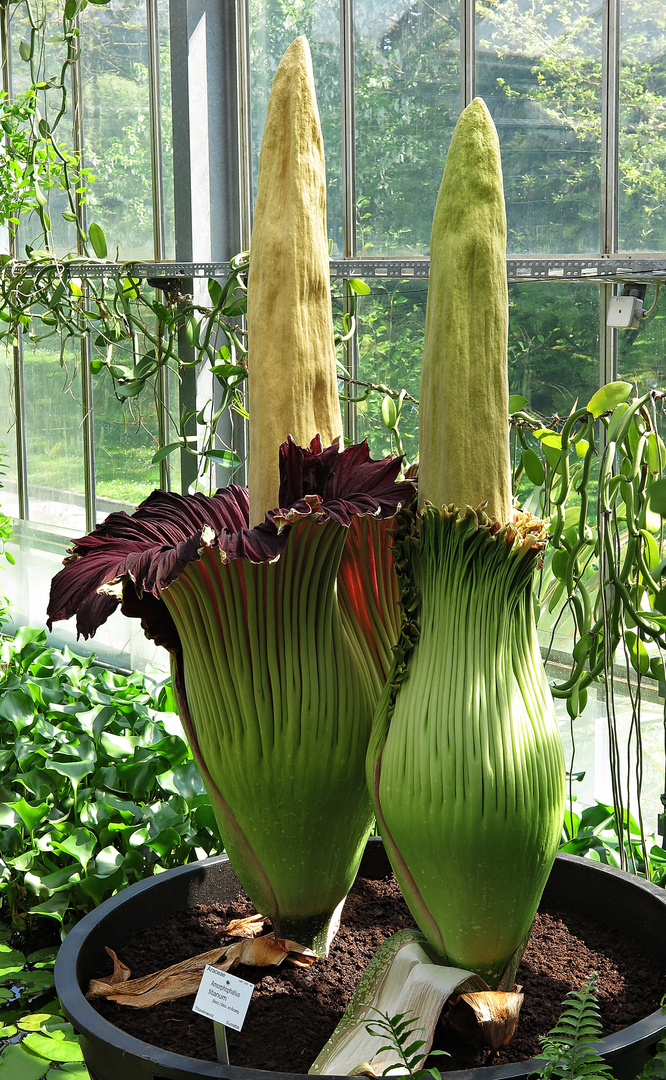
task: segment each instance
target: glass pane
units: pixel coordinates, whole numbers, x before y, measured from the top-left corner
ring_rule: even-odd
[[[509,253],[578,253],[599,251],[601,92],[601,5],[595,0],[568,0],[566,5],[536,4],[520,0],[478,0],[476,29],[477,93],[486,100],[498,129],[502,150],[509,233]]]
[[[521,283],[510,286],[509,372],[510,392],[526,397],[529,408],[545,418],[567,415],[576,401],[585,404],[599,385],[599,293],[596,287],[571,284]],[[404,389],[418,401],[427,294],[427,280],[371,282],[371,295],[358,298],[357,318],[359,330],[359,380],[363,383],[383,384],[396,391]],[[381,456],[390,449],[389,435],[381,419],[382,393],[372,393],[368,400],[357,405],[359,438],[368,437],[373,456]],[[403,405],[399,430],[409,462],[415,460],[418,444],[418,408],[408,398]],[[355,393],[359,397],[363,391],[362,385]]]
[[[544,283],[513,283],[509,288],[510,316],[509,343],[509,370],[510,392],[526,397],[529,408],[545,418],[568,415],[575,402],[582,406],[587,402],[599,385],[599,290],[593,285]]]
[[[623,0],[621,30],[620,112],[620,197],[619,216],[621,249],[661,251],[666,249],[666,79],[666,7],[662,0]]]
[[[333,254],[339,254],[341,249],[342,212],[341,205],[340,52],[339,6],[323,0],[302,0],[287,11],[287,6],[272,0],[250,0],[251,106],[253,173],[254,193],[256,197],[258,161],[269,93],[278,63],[291,42],[300,35],[307,36],[311,50],[318,105],[324,140],[328,189],[327,208],[328,231],[333,240]]]
[[[3,487],[0,491],[0,509],[11,516],[18,517],[18,485],[14,396],[13,353],[11,349],[6,349],[1,353],[0,370],[0,446],[2,450],[2,470],[0,477]]]
[[[96,175],[88,199],[88,221],[96,221],[106,233],[110,258],[114,258],[116,246],[120,246],[120,259],[151,258],[153,253],[150,129],[147,53],[146,10],[144,0],[113,0],[106,6],[89,5],[82,18],[85,163]]]
[[[16,101],[34,83],[42,85],[33,103],[41,116],[48,119],[55,143],[69,152],[72,148],[71,101],[68,76],[64,92],[58,85],[67,50],[63,41],[62,9],[57,0],[44,0],[30,7],[33,23],[38,28],[34,40],[43,39],[43,47],[30,55],[31,27],[26,13],[27,5],[17,4],[10,7],[11,74],[13,96]],[[49,245],[60,255],[76,249],[76,231],[72,224],[63,219],[62,212],[73,208],[62,189],[61,167],[52,155],[49,163],[43,142],[36,153],[38,179],[41,191],[47,200],[46,210],[50,221]],[[26,244],[43,249],[45,243],[37,213],[22,215],[18,249],[22,254]],[[16,124],[16,133],[28,137],[32,120],[28,115]],[[19,161],[24,167],[26,159],[19,155]],[[59,115],[64,103],[69,109]],[[23,104],[28,104],[28,99],[21,99]]]
[[[666,386],[666,305],[660,295],[655,312],[644,320],[638,330],[618,330],[618,378],[635,383],[638,394],[643,394],[652,389],[663,390]],[[645,307],[647,311],[654,300],[654,289],[650,286],[645,297]],[[662,436],[666,428],[661,407],[657,413],[661,423]]]
[[[397,279],[381,283],[371,281],[371,295],[358,297],[359,382],[382,384],[397,392],[403,389],[418,402],[427,294],[427,279],[408,281]],[[390,436],[380,417],[383,393],[372,392],[368,398],[357,405],[359,439],[368,438],[372,457],[379,458],[399,448],[391,444]],[[406,399],[403,403],[399,426],[403,449],[410,463],[416,459],[418,444],[418,408],[414,401]],[[363,396],[363,386],[354,389],[353,396]]]
[[[158,428],[155,381],[148,383],[137,397],[120,401],[121,389],[114,386],[109,370],[104,367],[93,379],[96,493],[98,520],[103,520],[112,510],[133,508],[153,490],[160,486],[159,466],[151,461],[158,447]],[[129,367],[138,362],[148,349],[138,335],[134,343],[125,339],[114,346],[112,363]]]
[[[67,351],[61,366],[57,343],[48,342],[41,346],[25,345],[24,353],[28,487],[30,520],[62,528],[79,535],[85,533],[84,475],[82,431],[81,381],[79,358]]]
[[[447,150],[460,106],[459,43],[459,0],[399,0],[395,3],[378,0],[357,5],[355,10],[357,251],[374,256],[428,253],[433,213]]]

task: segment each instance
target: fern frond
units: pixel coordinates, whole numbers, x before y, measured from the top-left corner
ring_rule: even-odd
[[[553,1028],[541,1039],[544,1064],[537,1075],[546,1080],[553,1078],[560,1080],[612,1080],[612,1074],[609,1067],[603,1060],[594,1045],[601,1037],[602,1029],[596,997],[597,974],[593,973],[585,985],[579,991],[571,991],[564,1000],[561,1016]],[[651,1077],[645,1080],[659,1080]]]

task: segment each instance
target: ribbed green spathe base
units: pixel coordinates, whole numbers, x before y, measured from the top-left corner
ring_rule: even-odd
[[[340,618],[335,581],[347,530],[333,523],[308,522],[295,526],[277,563],[225,562],[218,549],[205,548],[163,595],[178,630],[183,649],[184,707],[188,710],[195,751],[229,857],[244,888],[259,911],[272,919],[276,933],[319,951],[331,916],[353,882],[372,822],[372,810],[365,782],[364,765],[375,697],[367,669],[359,662]]]
[[[389,684],[376,713],[368,759],[368,773],[381,830],[398,879],[415,918],[435,948],[453,964],[476,972],[496,987],[509,959],[529,931],[557,849],[564,811],[564,762],[560,736],[538,646],[532,606],[532,580],[541,545],[522,540],[511,526],[500,529],[480,512],[425,507],[418,521],[418,532],[397,541],[404,596],[413,608],[419,635],[413,649],[400,649]]]

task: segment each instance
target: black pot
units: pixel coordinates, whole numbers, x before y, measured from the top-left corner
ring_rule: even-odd
[[[174,913],[193,905],[234,899],[241,887],[225,855],[176,869],[137,884],[106,901],[74,926],[59,951],[55,968],[56,989],[65,1012],[79,1034],[84,1057],[92,1080],[190,1080],[200,1077],[234,1080],[296,1080],[297,1074],[273,1073],[221,1065],[168,1052],[132,1037],[103,1019],[86,1000],[83,991],[104,959],[104,946],[122,942],[129,925],[136,929],[158,925]],[[543,898],[564,911],[575,911],[610,925],[662,962],[666,961],[666,891],[628,874],[575,856],[558,855]],[[618,1080],[634,1080],[666,1029],[666,1018],[659,1009],[641,1021],[601,1040],[600,1048]],[[519,1063],[446,1073],[443,1080],[503,1080],[528,1076],[537,1066],[535,1059]],[[361,865],[362,876],[379,879],[390,869],[380,839],[369,840]]]

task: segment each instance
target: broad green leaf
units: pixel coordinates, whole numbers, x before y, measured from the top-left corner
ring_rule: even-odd
[[[35,970],[31,971],[23,971],[14,981],[29,995],[42,991],[53,986],[54,984],[53,972],[44,970]]]
[[[118,735],[108,732],[103,732],[100,738],[101,743],[108,756],[114,760],[122,760],[132,756],[135,748],[140,742],[139,737]]]
[[[107,243],[104,231],[96,222],[91,222],[88,231],[90,241],[96,256],[100,259],[105,259],[107,256]]]
[[[32,834],[37,826],[48,817],[50,809],[49,804],[42,802],[35,806],[31,805],[22,797],[12,804],[12,808],[21,819],[28,830]]]
[[[584,439],[579,439],[575,444],[576,453],[578,458],[582,458],[586,455],[589,448],[589,442]]]
[[[240,464],[240,459],[236,454],[230,451],[213,449],[204,452],[203,455],[207,460],[213,461],[228,469],[232,469],[237,468]]]
[[[508,401],[508,410],[510,415],[523,410],[528,403],[527,399],[519,395],[510,395]]]
[[[539,487],[544,483],[545,473],[543,464],[537,453],[532,449],[528,447],[523,452],[522,458],[525,471],[529,479],[534,486]]]
[[[648,492],[649,507],[662,518],[666,518],[666,479],[659,479],[650,485]]]
[[[0,977],[4,980],[6,976],[15,974],[22,971],[26,962],[25,955],[20,951],[13,949],[3,943],[0,947]]]
[[[647,464],[649,469],[653,474],[660,475],[662,471],[666,468],[666,447],[660,437],[653,432],[648,435],[647,450]]]
[[[42,915],[54,918],[59,922],[62,923],[65,915],[69,908],[70,902],[67,896],[62,894],[57,894],[39,904],[31,906],[30,910],[32,915]]]
[[[167,457],[169,454],[183,446],[183,442],[177,441],[179,442],[173,442],[158,449],[152,457],[151,459],[151,463],[155,464]]]
[[[644,644],[633,631],[626,631],[625,638],[633,667],[642,674],[646,676],[649,672],[650,662],[650,658]]]
[[[45,967],[50,970],[55,962],[56,956],[58,951],[56,947],[47,947],[34,951],[27,956],[27,963],[37,968]]]
[[[621,444],[627,431],[631,428],[632,418],[629,412],[630,405],[621,402],[614,410],[609,420],[606,436],[607,442]]]
[[[604,385],[592,396],[587,405],[587,410],[596,419],[616,406],[626,401],[633,389],[632,384],[624,381],[616,381]]]
[[[45,768],[51,771],[54,771],[70,779],[72,783],[76,786],[88,775],[93,772],[94,766],[94,762],[83,762],[77,761],[63,762],[55,760],[51,760],[45,764]]]
[[[31,695],[22,690],[16,690],[5,693],[0,704],[0,718],[11,722],[15,727],[17,734],[30,725],[36,714],[35,704]]]
[[[17,1025],[22,1031],[31,1032],[39,1032],[45,1023],[54,1023],[54,1018],[52,1014],[44,1012],[39,1012],[28,1014],[17,1021]]]
[[[95,874],[100,877],[109,876],[122,866],[124,856],[112,846],[108,846],[98,852],[95,858]]]
[[[83,1063],[75,1062],[77,1063],[63,1063],[58,1067],[54,1067],[49,1070],[46,1075],[46,1080],[66,1080],[67,1077],[70,1080],[90,1080],[89,1074],[87,1069]],[[91,2],[96,2],[96,0],[91,0]]]
[[[0,1057],[0,1080],[40,1080],[46,1073],[50,1066],[50,1061],[31,1052],[21,1044],[11,1044],[5,1048]]]
[[[222,287],[218,281],[214,279],[208,279],[208,290],[210,298],[214,306],[218,306],[222,298]]]
[[[558,580],[565,582],[569,558],[568,551],[561,549],[554,552],[552,563],[552,567],[553,573]]]
[[[371,291],[370,286],[365,281],[355,278],[348,278],[347,281],[349,286],[354,293],[358,295],[368,295]]]
[[[650,571],[654,571],[658,566],[660,561],[660,554],[658,545],[655,539],[650,533],[645,530],[641,530],[640,534],[642,538],[644,546],[644,555]]]
[[[63,841],[54,841],[53,846],[59,850],[66,852],[78,859],[82,867],[85,867],[90,859],[97,845],[97,839],[94,833],[87,829],[81,827],[74,830],[74,832]]]
[[[195,762],[191,760],[174,769],[158,775],[157,780],[165,790],[181,795],[188,800],[203,793],[205,789],[198,769]]]
[[[58,1040],[42,1034],[35,1033],[26,1035],[23,1042],[30,1050],[47,1058],[51,1061],[62,1062],[83,1062],[83,1055],[77,1040]]]

